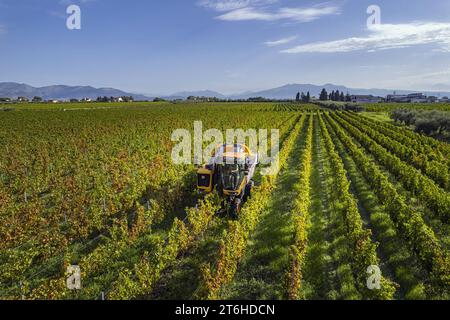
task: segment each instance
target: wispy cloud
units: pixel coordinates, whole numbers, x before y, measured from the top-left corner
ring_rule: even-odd
[[[198,5],[206,8],[211,9],[222,12],[226,11],[230,11],[247,7],[251,6],[255,6],[272,4],[278,2],[278,0],[199,0]]]
[[[244,21],[255,20],[266,21],[289,20],[297,22],[310,22],[318,19],[324,16],[331,15],[340,14],[340,10],[337,6],[325,4],[321,4],[311,7],[286,8],[286,7],[276,9],[271,11],[263,8],[247,7],[234,10],[219,16],[216,18],[225,21]]]
[[[284,53],[339,53],[365,50],[370,51],[376,51],[408,47],[427,44],[434,44],[441,50],[450,52],[450,23],[422,22],[416,22],[407,24],[385,24],[375,25],[368,29],[370,33],[367,37],[354,37],[326,42],[315,42],[301,45],[282,51]]]
[[[0,34],[6,34],[7,32],[7,27],[4,25],[0,25]]]
[[[287,44],[297,39],[297,36],[291,36],[293,37],[288,37],[277,40],[272,41],[268,41],[264,43],[266,45],[270,47],[273,47],[282,45]]]
[[[281,7],[277,4],[281,1],[277,0],[199,0],[197,5],[223,13],[215,18],[225,21],[246,21],[253,20],[266,21],[289,20],[297,22],[309,22],[318,19],[323,16],[331,15],[340,13],[339,6],[329,3],[321,3],[308,7]]]

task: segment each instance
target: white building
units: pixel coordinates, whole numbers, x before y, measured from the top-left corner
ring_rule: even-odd
[[[407,97],[410,103],[427,103],[428,101],[427,97],[422,93],[415,93],[411,94],[408,94]]]
[[[403,95],[399,95],[395,94],[387,96],[387,102],[408,103],[432,103],[437,101],[437,97],[432,97],[434,96],[427,97],[425,94],[421,93],[413,93],[411,94]]]

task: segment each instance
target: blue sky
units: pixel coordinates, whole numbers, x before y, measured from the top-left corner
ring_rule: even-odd
[[[40,86],[58,84],[110,87],[147,94],[165,94],[179,91],[210,89],[225,93],[232,93],[269,88],[289,83],[340,84],[352,87],[450,91],[450,0],[343,0],[326,2],[295,0],[87,0],[0,0],[0,82],[11,81]],[[66,26],[66,9],[72,3],[81,7],[81,30],[68,30]],[[378,5],[381,10],[381,25],[367,27],[368,5]]]

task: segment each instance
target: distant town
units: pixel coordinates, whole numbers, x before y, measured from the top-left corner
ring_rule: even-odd
[[[298,93],[295,100],[303,102],[326,101],[344,102],[359,103],[435,103],[439,102],[444,103],[449,103],[449,98],[445,96],[439,99],[438,97],[434,96],[428,96],[423,93],[399,94],[394,93],[383,97],[371,95],[352,95],[348,93],[344,94],[343,92],[335,91],[329,93],[324,89],[323,89],[318,99],[315,97],[310,97],[309,92],[305,94],[303,93]]]
[[[352,95],[352,102],[361,103],[377,103],[381,102],[394,103],[438,103],[436,102],[448,103],[450,98],[446,97],[439,98],[435,96],[427,96],[423,93],[415,93],[404,95],[400,95],[393,93],[395,94],[385,96],[385,98],[381,97],[377,97],[369,95],[368,96],[362,95]]]
[[[53,99],[45,100],[41,97],[36,96],[31,99],[27,97],[19,97],[16,99],[6,97],[0,97],[0,103],[58,103],[78,103],[101,102],[133,102],[135,99],[131,96],[113,97],[99,97],[94,100],[90,98],[61,100]]]
[[[81,99],[66,99],[62,100],[54,99],[48,99],[46,100],[41,97],[37,96],[30,98],[22,96],[16,98],[0,97],[0,103],[4,104],[21,103],[80,103],[103,102],[114,103],[147,102],[160,102],[164,101],[177,102],[189,101],[190,102],[278,102],[301,102],[305,103],[325,101],[341,102],[361,104],[370,103],[372,104],[377,103],[450,103],[449,97],[445,96],[439,98],[435,96],[428,96],[424,93],[396,94],[395,92],[384,97],[371,95],[353,95],[349,93],[340,92],[340,90],[328,92],[324,88],[318,97],[309,95],[311,93],[298,92],[295,98],[291,99],[273,99],[262,97],[254,97],[246,99],[226,99],[214,97],[198,96],[190,96],[185,99],[179,98],[175,99],[159,98],[159,97],[149,100],[137,100],[132,96],[109,97],[105,96],[94,99],[88,97]]]

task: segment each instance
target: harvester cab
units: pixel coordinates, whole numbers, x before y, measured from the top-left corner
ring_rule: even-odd
[[[225,144],[217,147],[208,164],[198,170],[198,189],[210,194],[215,188],[223,200],[222,210],[234,219],[238,218],[242,206],[251,195],[251,190],[254,185],[253,177],[258,163],[258,157],[257,153],[253,153],[246,145],[239,144],[229,145]]]

